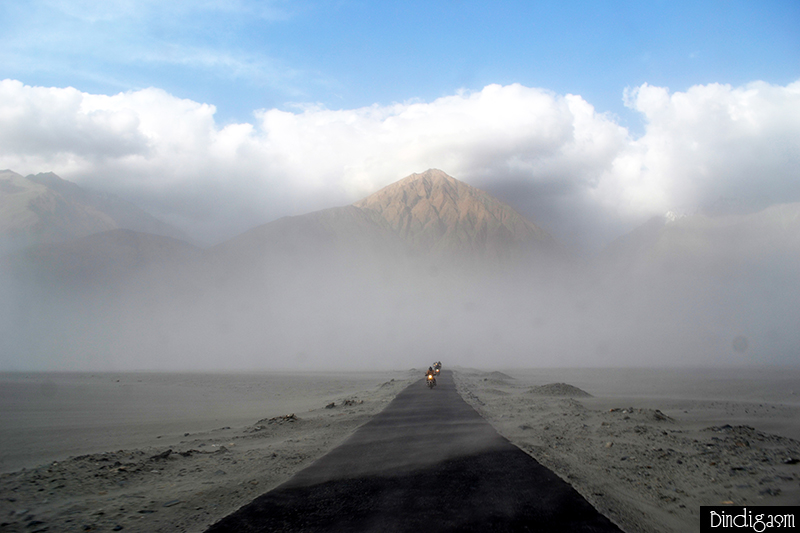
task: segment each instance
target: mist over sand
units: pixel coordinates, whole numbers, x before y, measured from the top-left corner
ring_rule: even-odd
[[[121,229],[21,250],[0,258],[0,333],[4,338],[0,367],[7,370],[161,371],[300,370],[387,369],[414,366],[418,355],[473,367],[612,366],[640,367],[796,365],[800,334],[800,204],[780,204],[755,212],[658,217],[615,242],[591,261],[568,254],[549,234],[495,198],[436,169],[408,177],[352,205],[275,220],[207,250],[171,238]]]

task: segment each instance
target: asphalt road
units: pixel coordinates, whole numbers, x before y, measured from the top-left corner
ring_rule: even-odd
[[[282,485],[267,493],[212,526],[206,533],[233,532],[360,532],[451,531],[466,532],[525,531],[548,532],[620,532],[617,527],[597,511],[568,484],[498,434],[457,392],[450,372],[444,370],[438,378],[439,385],[430,391],[422,379],[402,391],[386,408],[339,446]]]

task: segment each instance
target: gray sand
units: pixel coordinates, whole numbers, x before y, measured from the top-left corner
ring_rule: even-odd
[[[607,369],[547,369],[504,372],[514,377],[503,384],[485,379],[486,373],[468,370],[459,374],[462,394],[500,433],[569,482],[596,507],[628,532],[698,532],[700,505],[796,505],[800,500],[800,425],[800,369],[684,370]],[[569,387],[541,387],[554,382],[564,382],[593,396],[562,395]],[[542,390],[557,393],[549,396],[541,394]]]
[[[124,531],[198,531],[286,480],[338,444],[383,407],[412,380],[421,379],[422,371],[385,373],[295,374],[0,374],[0,494],[0,521],[7,531],[58,530],[124,527]],[[800,465],[785,462],[800,457],[800,369],[710,370],[551,369],[484,372],[463,369],[455,375],[461,393],[500,433],[576,487],[591,503],[627,531],[696,532],[699,505],[739,504],[784,505],[800,502]],[[592,397],[574,397],[580,389]]]
[[[185,374],[181,373],[1,373],[0,381],[0,472],[7,472],[74,455],[175,442],[186,433],[192,434],[225,427],[240,427],[261,419],[314,409],[350,392],[373,387],[398,375],[383,373],[286,373]]]

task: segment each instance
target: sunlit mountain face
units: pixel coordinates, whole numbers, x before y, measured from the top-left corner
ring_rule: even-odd
[[[508,206],[484,192],[455,179],[439,170],[429,170],[421,174],[414,174],[380,190],[353,205],[358,208],[375,214],[406,242],[420,253],[431,253],[435,255],[460,254],[466,255],[489,256],[499,259],[520,253],[524,250],[545,253],[552,252],[557,247],[552,237]]]

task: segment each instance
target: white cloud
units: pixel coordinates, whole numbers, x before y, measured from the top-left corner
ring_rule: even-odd
[[[628,106],[642,113],[647,123],[646,133],[633,147],[642,166],[637,177],[644,194],[659,208],[678,206],[693,209],[713,201],[721,196],[744,198],[762,196],[773,202],[800,201],[800,81],[783,87],[756,82],[742,87],[714,84],[691,87],[688,91],[670,94],[668,89],[643,85],[626,94]],[[636,186],[628,182],[629,190],[635,190]]]
[[[111,110],[103,106],[96,107],[86,106],[90,101],[105,97],[90,96],[71,88],[61,89],[34,87],[25,87],[19,82],[5,79],[0,85],[0,149],[5,154],[24,157],[59,158],[65,154],[80,158],[93,158],[101,154],[107,157],[119,157],[146,150],[146,138],[141,134],[138,113],[129,109]]]
[[[582,98],[519,85],[491,85],[478,92],[461,92],[429,102],[416,101],[346,110],[330,110],[310,105],[292,112],[271,109],[256,111],[253,123],[221,125],[214,121],[215,106],[184,100],[154,88],[108,96],[86,94],[71,88],[30,87],[13,80],[0,81],[0,167],[24,173],[50,170],[76,182],[122,194],[189,231],[213,241],[281,216],[352,202],[408,174],[435,167],[475,185],[500,191],[507,185],[529,192],[533,198],[509,198],[521,206],[550,206],[535,218],[556,231],[569,220],[579,234],[573,242],[586,244],[611,237],[615,231],[673,207],[692,208],[720,197],[768,196],[773,201],[800,201],[800,81],[784,87],[758,82],[739,88],[713,84],[674,93],[647,84],[626,92],[627,103],[646,119],[646,134],[636,140],[610,116],[599,114]]]

